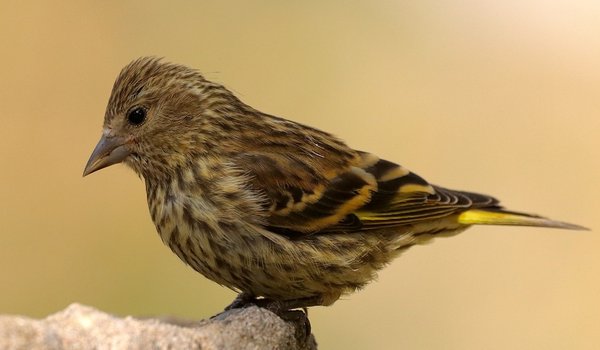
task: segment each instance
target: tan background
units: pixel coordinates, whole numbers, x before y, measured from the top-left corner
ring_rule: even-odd
[[[600,229],[600,2],[596,1],[337,1],[242,1],[204,2],[106,1],[23,2],[0,0],[0,313],[20,313],[39,317],[58,310],[73,302],[86,303],[117,314],[149,315],[168,314],[200,319],[216,313],[235,295],[194,273],[162,246],[147,213],[143,183],[127,168],[118,165],[83,179],[82,169],[100,134],[104,108],[117,73],[131,58],[153,54],[195,67],[234,90],[243,100],[262,110],[334,132],[355,147],[374,152],[405,165],[436,184],[496,194],[510,206]],[[379,281],[330,307],[310,309],[313,326],[323,349],[597,349],[600,345],[600,239],[597,231],[577,232],[523,228],[480,227],[452,239],[438,239],[431,246],[413,248],[381,273]]]

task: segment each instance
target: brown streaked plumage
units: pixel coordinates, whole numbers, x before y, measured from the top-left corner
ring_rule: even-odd
[[[492,196],[438,188],[403,167],[369,153],[353,150],[336,137],[316,129],[257,111],[242,102],[223,86],[210,82],[195,70],[153,58],[141,58],[127,65],[116,80],[106,111],[103,136],[87,164],[84,175],[122,161],[145,179],[150,213],[162,240],[185,262],[211,280],[242,293],[244,301],[261,296],[286,308],[332,304],[342,295],[362,287],[375,278],[376,272],[407,248],[441,235],[453,235],[474,224],[524,225],[578,229],[583,227],[549,220],[534,215],[505,211]]]

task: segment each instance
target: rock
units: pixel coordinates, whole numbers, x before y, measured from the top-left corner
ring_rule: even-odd
[[[316,349],[316,342],[313,335],[306,336],[307,328],[304,316],[294,321],[285,321],[269,311],[255,306],[227,311],[208,320],[196,321],[180,321],[164,319],[139,319],[131,317],[120,318],[83,305],[73,304],[65,309],[42,320],[37,320],[21,316],[0,316],[0,350],[22,350],[120,349],[200,349],[204,350],[221,349]]]

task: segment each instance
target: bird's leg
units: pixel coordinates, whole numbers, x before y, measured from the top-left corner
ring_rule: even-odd
[[[291,310],[301,308],[305,310],[307,307],[314,306],[322,305],[323,298],[320,296],[311,296],[313,297],[300,298],[296,299],[284,300],[260,299],[255,299],[252,303],[260,307],[266,308],[274,313],[279,315],[283,312]]]
[[[224,311],[226,311],[238,308],[243,308],[247,306],[256,304],[256,297],[253,295],[249,293],[244,292],[240,292],[236,297],[231,304],[230,304],[226,307],[225,307]]]
[[[231,309],[241,308],[253,305],[267,309],[275,314],[280,315],[285,312],[294,309],[302,308],[307,315],[307,307],[322,305],[323,298],[320,296],[315,296],[303,298],[284,300],[276,300],[265,298],[258,299],[252,294],[245,292],[241,292],[236,297],[231,304],[225,307],[224,311],[233,310]]]

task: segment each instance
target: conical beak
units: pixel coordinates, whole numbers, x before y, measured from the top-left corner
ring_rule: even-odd
[[[123,138],[115,137],[108,134],[104,134],[96,146],[85,167],[83,174],[84,177],[96,171],[121,162],[131,153],[126,142]]]

